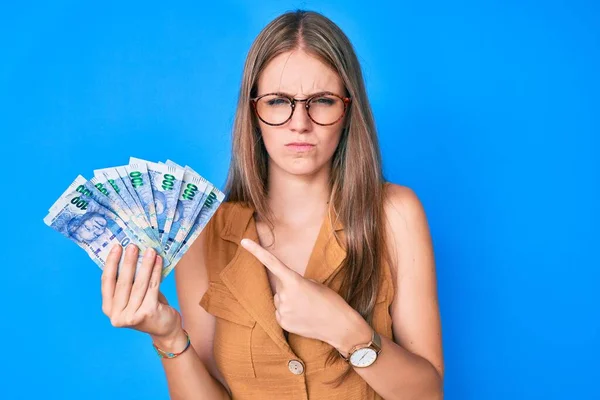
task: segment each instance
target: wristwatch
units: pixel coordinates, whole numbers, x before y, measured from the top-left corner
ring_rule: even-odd
[[[381,350],[381,339],[378,333],[374,329],[371,342],[354,346],[348,353],[348,357],[346,357],[340,353],[340,356],[347,362],[354,367],[361,368],[367,367],[371,365],[376,361]]]

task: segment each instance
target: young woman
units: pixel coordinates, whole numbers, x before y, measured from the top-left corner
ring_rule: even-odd
[[[137,247],[128,247],[119,278],[115,276],[122,249],[116,247],[102,275],[103,310],[114,326],[125,326],[149,333],[162,359],[172,399],[442,399],[443,362],[433,249],[423,206],[411,189],[384,181],[376,132],[358,60],[347,37],[334,23],[318,13],[299,11],[284,14],[267,25],[253,43],[246,61],[233,132],[233,151],[226,191],[228,197],[176,268],[176,283],[181,315],[169,305],[159,289],[162,260],[151,250],[133,283]]]

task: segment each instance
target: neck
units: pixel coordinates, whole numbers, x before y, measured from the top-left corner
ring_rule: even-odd
[[[304,226],[306,221],[322,219],[327,209],[330,193],[329,179],[330,175],[330,167],[325,167],[311,175],[294,175],[280,169],[271,162],[269,166],[268,199],[269,206],[273,213],[275,219],[274,223],[292,226]]]

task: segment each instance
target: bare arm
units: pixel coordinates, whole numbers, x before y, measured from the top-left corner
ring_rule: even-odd
[[[173,359],[163,359],[162,363],[165,371],[169,390],[170,398],[174,400],[213,399],[230,399],[228,392],[222,384],[211,375],[205,363],[203,362],[193,344],[192,344],[188,350],[181,355]],[[179,330],[175,337],[167,339],[153,339],[159,348],[169,351],[178,351],[184,348],[186,343],[185,334]],[[193,342],[197,340],[192,339]]]
[[[392,270],[396,283],[395,297],[392,308],[394,342],[382,336],[382,351],[376,362],[369,367],[353,369],[377,392],[386,399],[443,399],[443,361],[441,335],[441,325],[438,307],[434,258],[431,240],[425,214],[416,195],[409,188],[390,185],[385,212],[388,222],[388,245],[394,265]],[[356,312],[349,320],[346,331],[351,333],[344,340],[344,344],[333,344],[339,349],[349,349],[356,344],[368,342],[371,338],[371,330],[367,323]]]
[[[200,300],[208,288],[208,276],[204,262],[204,250],[205,230],[199,236],[180,261],[175,269],[176,286],[180,309],[183,319],[183,326],[190,336],[191,342],[191,348],[181,355],[174,359],[163,359],[162,363],[166,374],[171,399],[176,400],[209,399],[229,399],[230,395],[223,379],[216,366],[213,355],[213,341],[215,322],[214,316],[207,313],[199,304]],[[152,337],[158,347],[167,351],[179,351],[185,347],[186,339],[183,329],[178,329],[174,334],[164,338]]]

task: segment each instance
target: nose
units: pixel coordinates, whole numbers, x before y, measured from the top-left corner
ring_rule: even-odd
[[[297,102],[291,118],[289,122],[289,128],[294,132],[302,133],[306,132],[310,130],[312,126],[312,121],[308,115],[308,111],[305,106],[305,102]]]

